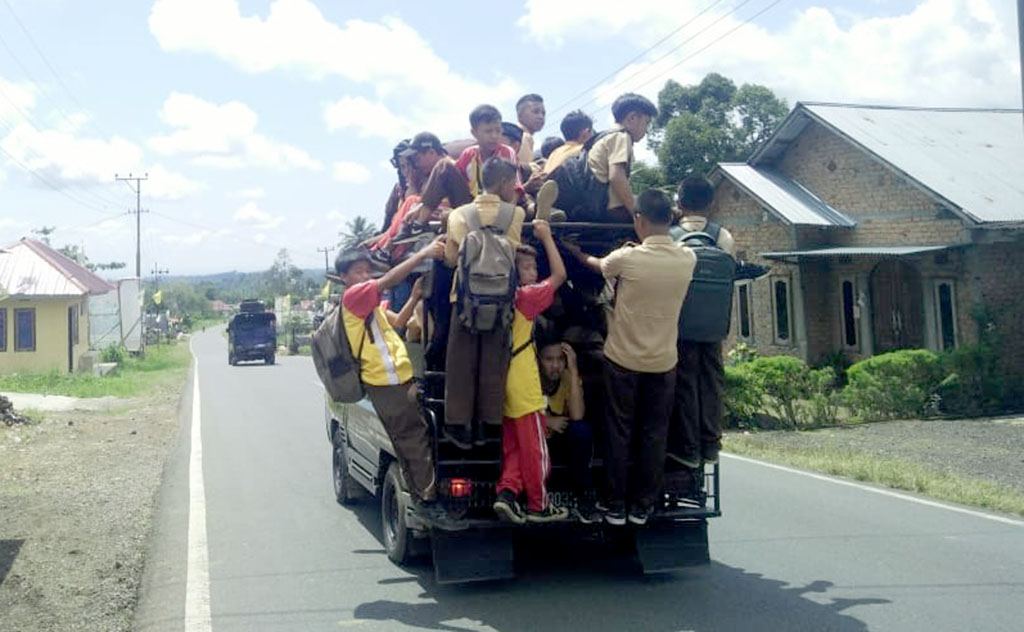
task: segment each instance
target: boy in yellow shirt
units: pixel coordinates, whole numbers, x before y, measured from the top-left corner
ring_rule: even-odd
[[[546,221],[536,219],[533,223],[533,234],[543,244],[552,274],[542,282],[537,282],[537,253],[532,248],[521,246],[517,249],[516,262],[520,285],[515,296],[515,312],[512,328],[512,357],[507,376],[502,428],[502,474],[497,486],[498,497],[493,506],[496,513],[513,523],[546,522],[567,519],[568,509],[553,504],[548,497],[546,483],[550,470],[550,459],[547,448],[545,411],[548,405],[542,389],[533,335],[534,319],[552,305],[557,290],[566,279],[566,271]],[[518,502],[519,495],[525,490],[528,508],[523,512]]]

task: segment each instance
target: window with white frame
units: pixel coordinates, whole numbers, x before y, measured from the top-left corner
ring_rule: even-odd
[[[771,291],[773,306],[773,314],[775,338],[775,343],[782,345],[791,345],[793,336],[791,294],[791,282],[789,277],[771,277]]]
[[[737,331],[737,335],[740,340],[751,342],[753,338],[752,284],[751,280],[737,283],[737,311],[736,309],[738,327]]]
[[[958,331],[956,301],[955,284],[953,280],[947,279],[936,279],[934,283],[934,294],[937,334],[937,339],[940,351],[945,351],[953,349],[957,346],[958,338]]]
[[[857,348],[859,343],[858,334],[858,325],[857,321],[858,313],[856,286],[854,279],[850,278],[842,278],[840,286],[840,332],[843,348]]]

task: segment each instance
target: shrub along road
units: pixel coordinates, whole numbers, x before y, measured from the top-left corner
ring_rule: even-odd
[[[643,578],[594,542],[567,542],[551,537],[525,539],[519,549],[518,580],[480,585],[436,586],[428,567],[399,568],[387,561],[380,541],[379,512],[371,501],[349,508],[335,504],[330,481],[330,450],[323,424],[322,393],[308,358],[282,358],[280,365],[227,367],[225,341],[209,331],[195,338],[199,370],[209,586],[192,604],[209,597],[211,630],[328,630],[351,626],[367,629],[502,630],[680,630],[859,630],[1014,629],[1024,616],[1024,523],[915,502],[734,458],[723,457],[723,517],[710,523],[712,565],[703,571]],[[169,463],[138,622],[140,630],[181,630],[185,611],[190,429],[186,426],[182,446]]]

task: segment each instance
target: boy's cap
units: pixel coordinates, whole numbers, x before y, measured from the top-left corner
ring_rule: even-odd
[[[433,149],[439,153],[445,153],[442,143],[437,136],[429,132],[421,132],[414,136],[410,142],[404,156],[410,156],[421,151],[425,151],[429,149]]]
[[[345,250],[340,251],[335,260],[334,265],[336,272],[340,275],[346,274],[349,267],[353,264],[359,261],[365,261],[372,264],[373,262],[369,252],[364,248],[350,248]]]
[[[514,141],[522,142],[523,134],[523,130],[516,124],[508,122],[502,122],[502,134]]]
[[[391,161],[392,166],[398,168],[398,159],[401,158],[407,157],[411,141],[409,139],[405,139],[397,143],[393,150]]]

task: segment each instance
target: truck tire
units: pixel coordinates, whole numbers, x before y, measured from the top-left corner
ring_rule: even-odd
[[[382,533],[387,556],[393,562],[400,565],[406,565],[412,558],[411,541],[412,537],[405,522],[405,503],[401,492],[404,486],[398,463],[393,461],[389,465],[385,478],[381,494]]]
[[[276,364],[275,363],[275,354],[272,352],[265,357],[265,364],[270,365]]]
[[[336,499],[339,504],[347,505],[355,503],[364,495],[362,489],[357,481],[353,480],[348,470],[347,451],[346,441],[342,432],[339,428],[334,433],[332,442],[333,448],[332,468],[333,472],[333,483]]]
[[[234,366],[238,365],[237,364],[237,360],[234,356],[229,354],[229,358],[228,359],[229,365]]]

